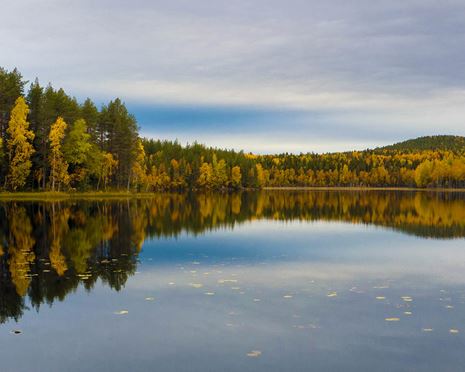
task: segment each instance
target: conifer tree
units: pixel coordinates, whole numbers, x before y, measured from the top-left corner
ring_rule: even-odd
[[[34,139],[33,144],[35,151],[32,157],[33,187],[37,185],[40,188],[45,188],[45,175],[47,164],[47,140],[49,123],[44,122],[43,117],[43,109],[44,91],[37,78],[30,86],[27,96],[27,102],[30,109],[28,120],[30,123],[30,128],[34,133]]]
[[[99,112],[97,108],[91,99],[87,98],[84,102],[81,107],[81,117],[85,120],[87,127],[87,133],[91,134],[91,139],[93,143],[97,143],[98,138],[98,134],[97,130],[99,118]]]
[[[16,69],[10,72],[0,67],[0,137],[5,141],[6,130],[10,117],[10,113],[14,105],[17,98],[23,95],[24,83],[22,76],[18,70]]]

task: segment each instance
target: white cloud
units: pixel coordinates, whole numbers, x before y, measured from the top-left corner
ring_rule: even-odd
[[[19,0],[2,4],[2,12],[8,15],[0,25],[1,64],[7,67],[18,66],[29,80],[37,75],[45,82],[50,81],[81,97],[90,96],[99,99],[121,96],[123,100],[154,103],[279,107],[327,112],[328,138],[334,134],[334,125],[381,133],[390,132],[392,136],[401,136],[407,125],[409,133],[427,134],[433,131],[464,134],[463,119],[465,112],[465,28],[462,21],[465,16],[465,4],[461,1],[436,2],[411,0],[402,2],[361,0],[350,4],[341,0],[329,2],[295,0],[288,2],[273,0],[238,1],[234,2],[200,0],[195,2],[184,0],[166,1],[34,1]],[[302,125],[302,130],[310,130],[311,126]]]

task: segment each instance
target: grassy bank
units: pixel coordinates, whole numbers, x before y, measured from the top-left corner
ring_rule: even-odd
[[[409,191],[432,192],[465,192],[465,188],[425,188],[403,187],[366,187],[356,186],[352,187],[330,186],[284,186],[282,187],[264,187],[263,190],[292,190],[325,191]]]
[[[150,192],[142,192],[112,191],[103,191],[99,192],[95,191],[87,192],[54,192],[49,191],[45,192],[0,192],[0,201],[16,200],[21,201],[51,201],[75,199],[92,199],[96,200],[105,199],[119,199],[142,198],[149,198],[158,193]],[[407,191],[430,192],[465,192],[465,189],[443,188],[418,188],[396,187],[265,187],[261,190],[270,191]],[[256,191],[256,189],[243,189],[243,191]],[[217,192],[225,192],[223,189]]]
[[[0,192],[0,200],[20,200],[24,201],[49,200],[55,201],[57,200],[80,199],[114,199],[137,198],[150,198],[154,193],[136,193],[124,191],[118,191],[98,192],[94,191],[90,192],[54,192],[48,191],[46,192]]]

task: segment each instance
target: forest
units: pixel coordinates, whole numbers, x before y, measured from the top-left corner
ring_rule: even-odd
[[[209,147],[196,143],[184,146],[175,141],[141,138],[136,119],[118,97],[99,107],[89,98],[81,102],[61,89],[56,89],[50,84],[42,87],[37,79],[29,84],[16,69],[9,71],[0,67],[0,189],[7,191],[62,191],[123,190],[137,192],[188,190],[205,190],[278,187],[401,187],[436,188],[465,188],[465,138],[456,136],[439,136],[425,137],[371,150],[318,154],[314,153],[263,155]]]

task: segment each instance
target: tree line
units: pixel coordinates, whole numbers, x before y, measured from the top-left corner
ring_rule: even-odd
[[[136,119],[128,111],[123,102],[118,98],[99,108],[88,98],[81,104],[73,97],[67,95],[63,89],[54,89],[50,84],[43,88],[36,79],[25,92],[26,84],[18,70],[8,71],[0,68],[0,183],[4,189],[13,191],[24,190],[49,190],[56,191],[74,189],[81,190],[111,188],[121,189],[129,187],[136,167],[137,157],[140,141]]]
[[[26,83],[19,72],[0,69],[0,186],[6,190],[118,190],[147,191],[213,189],[228,189],[294,186],[430,187],[465,188],[465,147],[463,138],[443,136],[408,141],[403,144],[372,150],[322,154],[296,154],[258,155],[209,147],[196,143],[184,146],[175,141],[164,141],[140,138],[135,117],[129,113],[123,102],[117,98],[99,108],[88,98],[82,104],[61,89],[54,89],[50,84],[43,88],[36,79],[25,92]]]

